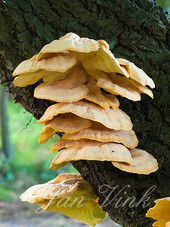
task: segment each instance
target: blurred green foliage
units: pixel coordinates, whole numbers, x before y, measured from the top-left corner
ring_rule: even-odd
[[[13,200],[18,199],[19,195],[26,189],[34,184],[44,183],[54,178],[59,174],[63,172],[78,172],[70,165],[57,171],[49,170],[48,168],[51,162],[57,154],[55,153],[50,153],[51,144],[52,145],[60,138],[56,135],[46,143],[41,145],[38,142],[42,125],[38,125],[35,120],[30,113],[26,112],[20,105],[14,103],[11,99],[8,106],[9,126],[11,142],[13,146],[13,160],[7,160],[0,152],[0,200]],[[2,145],[0,141],[0,147]]]
[[[168,10],[170,7],[170,0],[156,0],[157,4],[164,8],[166,10]]]

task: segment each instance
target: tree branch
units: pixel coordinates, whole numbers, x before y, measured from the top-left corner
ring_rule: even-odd
[[[115,168],[108,162],[81,161],[72,163],[82,175],[92,186],[95,192],[100,198],[99,202],[102,204],[111,191],[110,187],[117,187],[111,196],[112,201],[104,208],[113,220],[127,227],[132,226],[142,227],[151,226],[151,221],[145,218],[146,210],[151,207],[154,200],[160,197],[169,196],[170,188],[169,180],[170,178],[170,165],[169,136],[168,132],[170,119],[168,114],[169,112],[167,103],[169,103],[168,88],[169,42],[170,38],[168,31],[169,26],[166,14],[153,1],[145,0],[109,0],[105,1],[89,0],[66,1],[58,0],[34,0],[30,1],[24,0],[10,0],[4,1],[0,0],[0,67],[1,73],[0,78],[3,85],[8,87],[9,92],[13,95],[14,100],[22,105],[25,109],[33,114],[37,119],[41,117],[45,110],[52,102],[33,98],[33,93],[35,86],[28,86],[25,88],[18,88],[13,86],[11,72],[20,62],[39,51],[43,45],[63,35],[68,32],[74,32],[81,36],[97,39],[105,39],[110,45],[112,50],[116,57],[123,57],[133,62],[144,70],[149,76],[153,78],[156,85],[154,92],[154,101],[144,96],[141,102],[133,103],[125,99],[120,99],[121,107],[131,118],[134,125],[134,129],[140,141],[139,147],[145,149],[156,157],[159,163],[159,171],[148,176],[126,173]],[[143,202],[136,207],[129,208],[129,203],[123,207],[116,208],[116,202],[123,197],[122,202],[130,196],[135,196],[137,202],[141,199],[144,193],[155,184],[158,187],[150,194],[149,207],[143,208]],[[129,183],[130,188],[126,188],[126,196],[123,191],[114,199],[115,195]],[[100,188],[103,185],[109,185],[104,188]],[[105,191],[104,195],[101,190]]]

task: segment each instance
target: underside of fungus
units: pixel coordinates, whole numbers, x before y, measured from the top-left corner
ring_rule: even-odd
[[[136,148],[138,144],[138,140],[133,129],[133,125],[129,116],[119,108],[120,104],[118,99],[119,95],[133,101],[140,101],[142,94],[146,94],[152,98],[154,93],[146,86],[155,87],[153,80],[141,69],[127,60],[115,57],[109,49],[109,45],[103,40],[95,40],[87,38],[81,38],[77,35],[73,33],[69,33],[64,36],[44,46],[38,54],[29,59],[22,62],[15,70],[13,74],[15,78],[13,82],[16,86],[22,87],[36,83],[38,84],[34,91],[34,97],[40,99],[45,99],[57,102],[47,108],[43,116],[39,119],[38,124],[44,124],[41,132],[39,141],[42,145],[57,132],[61,132],[65,135],[53,144],[51,148],[51,152],[60,151],[52,162],[50,168],[57,169],[66,165],[71,161],[84,160],[94,160],[111,162],[115,167],[123,171],[138,174],[149,174],[158,170],[158,164],[156,159],[146,151]],[[44,199],[38,189],[38,202],[43,209],[48,205],[49,210],[50,199],[46,195]],[[21,196],[22,200],[32,202],[32,194],[28,194],[35,188],[31,188]],[[57,210],[71,217],[76,217],[71,210],[71,215],[60,209]],[[82,217],[77,220],[87,223]],[[99,222],[96,219],[92,225]],[[46,185],[42,185],[44,191]],[[75,184],[80,186],[80,182]],[[24,196],[28,197],[24,200]],[[96,200],[92,201],[96,204]]]

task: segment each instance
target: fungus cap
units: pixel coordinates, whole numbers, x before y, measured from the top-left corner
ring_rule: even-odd
[[[16,69],[14,70],[13,75],[14,76],[26,73],[38,72],[36,71],[41,70],[52,71],[61,72],[65,72],[69,69],[73,67],[76,63],[76,58],[69,53],[65,54],[63,53],[61,53],[51,58],[43,59],[39,61],[35,60],[35,56],[34,56],[30,59],[24,61],[20,63]]]
[[[90,101],[99,105],[105,109],[109,109],[110,107],[114,108],[118,108],[119,106],[119,100],[112,94],[106,94],[106,92],[102,92],[101,88],[99,88],[96,84],[97,81],[94,79],[90,77],[89,76],[89,81],[87,85],[89,91],[86,97],[84,98],[89,101]]]
[[[128,78],[128,82],[134,85],[140,92],[140,93],[145,94],[146,94],[152,98],[153,98],[153,92],[151,90],[144,86],[133,80],[129,79]]]
[[[31,203],[35,203],[44,201],[45,200],[53,199],[56,197],[64,197],[69,195],[73,193],[78,187],[79,183],[83,180],[80,174],[71,174],[63,173],[65,174],[60,174],[59,176],[52,180],[44,184],[41,184],[35,185],[26,190],[20,197],[22,201],[27,201]]]
[[[155,85],[152,79],[148,76],[147,75],[142,69],[138,68],[135,64],[131,63],[131,72],[130,76],[131,78],[139,83],[144,86],[148,85],[152,88],[155,88]]]
[[[115,95],[111,94],[103,93],[104,95],[107,99],[111,107],[114,109],[117,108],[115,109],[119,108],[120,103],[119,102],[119,101],[116,97]]]
[[[80,130],[80,131],[73,133],[68,133],[64,134],[63,138],[65,139],[72,140],[76,140],[85,139],[94,140],[102,142],[112,142],[121,143],[127,147],[129,148],[133,148],[137,146],[138,144],[138,140],[133,130],[127,131],[119,130],[115,130],[109,129],[102,125],[96,122],[92,122],[92,126],[88,128]]]
[[[25,192],[21,196],[21,201],[27,201],[31,203],[35,203],[40,205],[42,209],[47,210],[52,210],[57,211],[69,217],[74,218],[79,221],[93,226],[101,222],[105,219],[105,213],[99,205],[97,196],[95,195],[91,186],[84,180],[82,178],[79,174],[60,174],[57,178],[49,182],[31,187]]]
[[[85,99],[89,101],[93,102],[99,105],[105,109],[109,109],[110,108],[110,104],[108,100],[102,93],[101,89],[97,86],[96,85],[96,81],[94,79],[90,79],[89,84],[88,82],[87,86],[89,90],[89,91],[86,96]]]
[[[158,199],[154,202],[156,203],[154,207],[149,209],[146,215],[146,217],[155,219],[156,220],[161,220],[170,219],[170,197],[166,197],[164,198]]]
[[[53,152],[60,150],[64,148],[68,148],[74,145],[75,145],[75,141],[73,140],[62,139],[64,138],[62,136],[56,143],[51,146],[51,153],[55,153]]]
[[[61,132],[72,133],[79,131],[82,129],[90,127],[91,125],[90,121],[86,119],[82,118],[79,117],[71,113],[65,113],[67,114],[62,114],[55,117],[51,120],[47,121],[41,131],[40,136],[39,143],[42,144],[44,143],[54,135],[57,131]]]
[[[43,132],[41,131],[39,140],[37,141],[41,144],[43,144],[49,140],[57,131],[52,128],[48,127],[44,128],[43,126]]]
[[[118,61],[120,65],[126,68],[129,74],[129,77],[134,80],[140,84],[144,86],[148,85],[152,88],[156,87],[155,86],[154,82],[153,81],[143,70],[139,68],[134,64],[131,62],[130,62],[127,60],[121,58],[117,58]]]
[[[49,55],[46,54],[65,52],[66,51],[72,51],[77,52],[88,53],[93,51],[97,51],[99,47],[99,43],[95,40],[87,38],[81,38],[77,35],[73,33],[69,33],[67,34],[59,39],[60,40],[55,40],[48,44],[43,47],[37,56],[37,60],[41,59]]]
[[[34,91],[34,97],[42,99],[46,99],[58,102],[74,102],[82,99],[87,96],[87,95],[89,91],[88,87],[86,85],[82,85],[86,82],[86,74],[84,70],[80,67],[76,67],[72,72],[67,78],[63,80],[50,83],[43,83],[39,85],[38,85]]]
[[[14,82],[13,80],[14,85],[20,87],[24,87],[28,85],[31,85],[35,83],[42,78],[43,80],[43,82],[54,82],[59,80],[64,79],[68,76],[72,69],[72,68],[63,73],[62,72],[50,71],[43,70],[39,70],[36,72],[26,73],[18,75],[20,76],[15,77]]]
[[[132,124],[130,119],[128,115],[121,110],[119,109],[110,109],[106,111],[101,107],[95,104],[89,102],[83,101],[78,101],[78,102],[67,104],[69,103],[60,104],[62,103],[51,105],[53,106],[48,107],[44,114],[37,123],[42,124],[51,119],[59,114],[66,113],[72,113],[83,118],[90,119],[88,120],[96,121],[104,125],[109,128],[117,130],[131,130],[132,128]]]
[[[153,172],[157,171],[158,167],[158,165],[157,161],[152,155],[145,151],[140,149],[137,149],[133,148],[135,149],[130,149],[130,151],[132,158],[134,162],[134,164],[129,164],[122,162],[117,162],[113,161],[112,164],[116,167],[126,172],[141,174],[145,174],[147,175]]]
[[[119,73],[124,75],[127,77],[129,77],[129,75],[125,68],[121,66],[110,50],[109,50],[105,47],[106,46],[101,44],[101,45],[96,54],[91,56],[91,57],[86,56],[82,61],[83,66],[88,73],[89,69],[90,71],[97,70],[103,71],[107,73],[116,72],[114,73]]]
[[[102,47],[102,45],[105,49],[109,50],[109,44],[104,40],[98,40],[99,46]]]
[[[50,168],[56,170],[62,166],[68,164],[68,162],[82,160],[86,160],[107,161],[122,161],[128,163],[133,163],[130,152],[128,150],[125,146],[119,144],[111,143],[104,143],[96,141],[86,140],[75,141],[75,145],[71,146],[70,148],[64,149],[60,151],[52,162]]]
[[[41,77],[39,74],[38,76],[36,72],[34,73],[25,73],[20,76],[15,77],[13,81],[13,83],[14,85],[19,87],[23,87],[34,84],[35,83],[42,78]]]
[[[97,83],[97,87],[98,86],[102,88],[108,92],[109,92],[115,95],[120,95],[134,101],[139,101],[141,98],[140,92],[138,90],[135,86],[127,82],[128,79],[117,74],[111,74],[110,76],[106,76],[102,78],[102,77],[98,79]]]
[[[153,227],[170,227],[170,219],[165,219],[167,220],[159,220],[153,223]]]

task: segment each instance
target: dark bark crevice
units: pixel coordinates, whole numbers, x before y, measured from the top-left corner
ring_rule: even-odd
[[[170,157],[169,146],[170,142],[169,127],[170,120],[168,103],[170,103],[168,93],[169,77],[168,79],[169,65],[169,24],[166,15],[160,7],[150,0],[109,0],[105,1],[101,0],[76,0],[78,1],[60,0],[34,0],[30,1],[24,0],[7,0],[6,4],[0,0],[0,75],[1,83],[6,86],[16,102],[20,103],[25,109],[33,114],[36,119],[40,118],[51,102],[33,98],[33,92],[36,85],[30,86],[23,88],[14,87],[12,83],[12,70],[22,61],[38,52],[43,45],[63,35],[68,32],[74,32],[81,36],[97,39],[105,39],[110,45],[111,49],[116,57],[123,57],[133,62],[144,70],[148,75],[154,79],[156,86],[154,90],[154,101],[143,95],[141,102],[134,103],[126,99],[120,98],[121,106],[119,107],[130,116],[134,125],[134,129],[139,139],[139,147],[145,149],[154,155],[158,160],[160,169],[157,172],[147,176],[132,174],[123,172],[115,168],[108,162],[96,162],[84,161],[72,163],[82,175],[92,186],[95,192],[100,198],[101,205],[110,191],[104,194],[99,192],[99,187],[105,184],[111,187],[119,186],[112,195],[112,200],[117,192],[126,185],[130,183],[130,189],[128,189],[126,195],[120,194],[117,200],[123,196],[123,201],[129,196],[135,196],[138,201],[147,190],[154,185],[158,186],[150,195],[151,208],[155,199],[169,195],[170,189]],[[143,208],[141,203],[138,207],[130,208],[126,206],[122,208],[115,208],[116,199],[109,204],[104,208],[109,214],[111,218],[126,227],[133,226],[142,227],[151,226],[152,221],[145,218],[145,213],[148,208]]]

